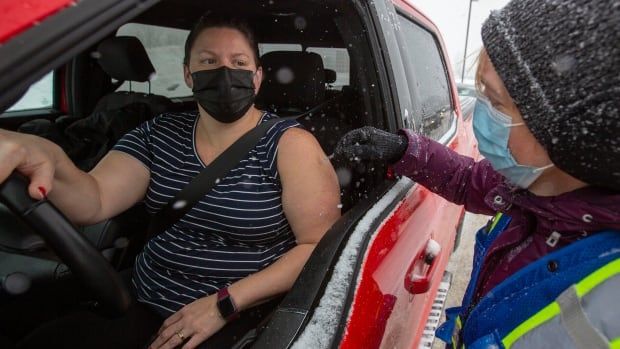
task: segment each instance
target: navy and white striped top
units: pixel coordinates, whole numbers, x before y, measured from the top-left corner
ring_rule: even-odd
[[[294,120],[284,120],[270,128],[266,134],[241,162],[216,184],[212,190],[202,199],[179,221],[163,233],[151,239],[138,256],[134,270],[133,281],[139,301],[149,304],[162,315],[167,316],[189,303],[266,267],[290,249],[295,246],[295,238],[282,209],[281,194],[282,190],[278,174],[276,159],[279,138],[289,128],[300,125]],[[168,201],[205,167],[194,148],[198,113],[176,113],[161,115],[143,124],[123,137],[112,149],[130,154],[151,170],[151,177],[145,200],[147,210],[154,214],[161,210]],[[272,114],[264,113],[260,122],[275,118]]]

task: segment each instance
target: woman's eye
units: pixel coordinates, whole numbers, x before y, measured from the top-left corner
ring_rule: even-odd
[[[238,60],[234,63],[238,66],[246,66],[247,64],[247,62],[243,60]]]
[[[213,58],[206,58],[201,61],[205,64],[215,64],[216,62],[217,61]]]

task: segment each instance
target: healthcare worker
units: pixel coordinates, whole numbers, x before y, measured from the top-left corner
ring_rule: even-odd
[[[472,124],[483,160],[477,162],[409,129],[402,130],[395,134],[369,127],[353,130],[341,139],[335,152],[339,156],[350,159],[384,161],[392,164],[396,174],[406,176],[454,203],[464,205],[467,211],[495,216],[488,226],[478,233],[472,278],[461,309],[456,310],[459,317],[449,326],[456,344],[473,344],[478,338],[462,339],[468,335],[462,332],[463,324],[490,320],[469,318],[470,313],[485,297],[492,298],[503,282],[542,258],[603,231],[620,231],[620,0],[513,0],[501,10],[493,12],[482,26],[483,49],[480,54],[476,77],[478,95]],[[558,263],[545,266],[558,275],[566,265]],[[608,343],[620,337],[620,324],[617,333],[607,334]],[[559,336],[558,347],[570,347],[560,340],[574,338],[570,336]],[[528,318],[522,316],[517,325]],[[530,347],[541,347],[534,342]]]

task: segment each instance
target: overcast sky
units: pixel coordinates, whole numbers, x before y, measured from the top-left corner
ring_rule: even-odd
[[[465,45],[469,0],[407,0],[424,13],[438,26],[448,50],[456,80],[459,81],[461,76],[461,70]],[[473,78],[475,61],[477,54],[482,46],[480,34],[480,29],[483,22],[488,16],[491,10],[503,7],[509,0],[473,0],[471,10],[471,16],[467,54],[468,58],[466,67],[465,78]]]

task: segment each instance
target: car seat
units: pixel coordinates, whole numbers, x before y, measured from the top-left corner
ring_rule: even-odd
[[[96,164],[123,135],[136,127],[143,122],[171,108],[172,102],[167,98],[163,96],[126,91],[116,91],[103,96],[96,105],[92,113],[84,118],[62,117],[53,121],[46,119],[37,119],[24,123],[17,130],[21,132],[38,135],[50,139],[61,147],[80,169],[87,171],[91,170]],[[156,73],[144,47],[136,37],[121,36],[109,38],[101,42],[98,47],[98,63],[110,78],[117,81],[112,88],[116,89],[125,81],[146,82]]]
[[[274,51],[264,54],[261,58],[264,76],[260,91],[257,97],[257,104],[283,117],[303,114],[325,101],[325,74],[321,56],[315,53],[291,51]]]
[[[256,102],[257,106],[275,113],[281,117],[294,116],[299,116],[298,120],[304,127],[314,135],[327,155],[331,155],[338,140],[348,131],[352,128],[352,117],[349,113],[351,109],[348,104],[355,100],[349,97],[348,89],[329,98],[326,97],[326,85],[335,81],[335,72],[325,69],[320,55],[312,52],[286,51],[275,51],[264,54],[261,59],[264,75],[263,81]],[[339,159],[332,159],[332,163],[338,174],[341,190],[343,211],[347,210],[355,200],[352,192],[354,180],[359,176],[346,162]]]
[[[343,112],[340,105],[342,93],[331,98],[326,98],[326,85],[335,81],[335,72],[325,69],[320,55],[312,52],[286,51],[273,51],[265,54],[260,58],[264,76],[256,101],[257,106],[270,111],[282,117],[293,116],[299,116],[298,121],[309,131],[313,133],[321,145],[326,154],[331,154],[338,139],[351,128],[351,123]]]
[[[136,37],[126,36],[119,36],[106,39],[98,45],[98,63],[107,74],[113,79],[118,81],[113,85],[116,90],[122,83],[128,81],[131,87],[131,82],[150,82],[155,73],[155,70],[148,56],[144,47]],[[93,111],[94,114],[101,111],[118,109],[133,103],[144,103],[149,107],[153,116],[159,115],[167,110],[173,103],[166,97],[149,93],[148,94],[129,91],[117,91],[106,95],[99,100]]]

